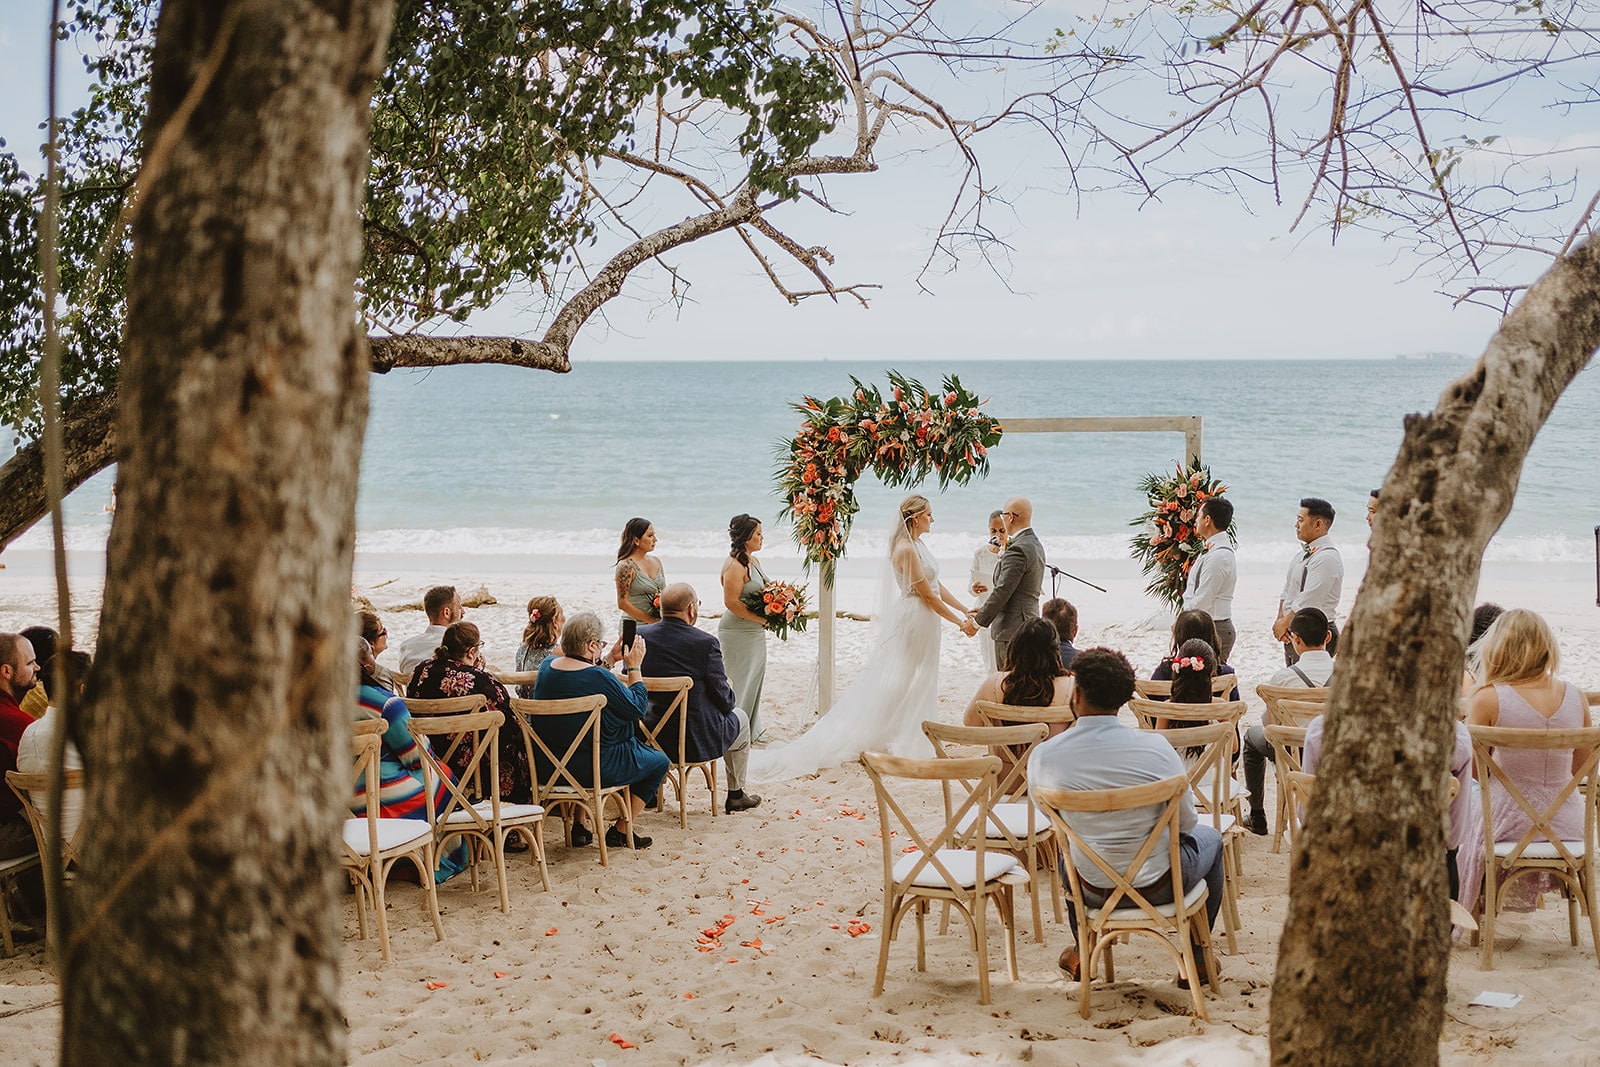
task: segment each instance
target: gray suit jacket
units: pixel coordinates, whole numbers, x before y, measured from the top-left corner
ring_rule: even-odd
[[[988,626],[996,642],[1009,642],[1013,633],[1026,621],[1040,616],[1040,598],[1045,567],[1045,557],[1042,545],[1030,528],[1011,540],[997,563],[992,591],[974,618],[980,626]]]

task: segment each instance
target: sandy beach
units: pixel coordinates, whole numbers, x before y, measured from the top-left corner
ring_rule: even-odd
[[[992,923],[993,1005],[979,1007],[974,959],[959,926],[941,938],[930,923],[928,971],[917,974],[912,925],[892,947],[885,993],[870,998],[881,917],[882,848],[870,783],[855,764],[768,788],[757,811],[713,818],[703,785],[689,793],[690,828],[679,830],[675,796],[639,821],[656,845],[599,866],[596,850],[564,847],[557,824],[546,833],[552,890],[544,893],[525,857],[512,856],[510,916],[497,911],[491,884],[475,895],[462,876],[440,889],[446,940],[435,943],[414,887],[396,883],[389,894],[393,961],[382,963],[376,939],[357,940],[353,904],[345,905],[344,1003],[350,1020],[349,1059],[361,1062],[640,1064],[957,1063],[1252,1064],[1266,1061],[1270,987],[1287,889],[1288,850],[1272,855],[1269,838],[1245,837],[1238,953],[1220,956],[1224,989],[1208,1001],[1211,1023],[1197,1021],[1166,954],[1137,942],[1117,949],[1117,983],[1097,985],[1092,1019],[1079,1019],[1077,989],[1062,982],[1054,962],[1071,937],[1044,907],[1043,943],[1037,941],[1025,896],[1018,900],[1019,983],[1004,978],[1001,933]],[[1541,911],[1501,919],[1494,972],[1480,971],[1478,952],[1463,942],[1453,949],[1442,1057],[1446,1063],[1586,1063],[1600,1046],[1600,1017],[1591,1008],[1597,962],[1586,929],[1576,949],[1567,944],[1565,908],[1552,897]],[[568,610],[594,609],[616,627],[605,557],[396,556],[360,556],[354,582],[400,639],[426,624],[419,610],[395,610],[438,581],[487,590],[498,603],[470,609],[493,663],[511,665],[528,595],[553,592]],[[1587,688],[1600,688],[1600,615],[1588,563],[1488,563],[1478,597],[1543,612],[1562,641],[1562,676]],[[1126,559],[1084,562],[1079,572],[1111,590],[1061,589],[1081,609],[1080,647],[1104,644],[1123,650],[1145,675],[1166,650],[1168,618],[1141,591],[1144,583]],[[54,1062],[60,999],[37,941],[0,963],[0,1062]],[[1282,661],[1267,631],[1283,573],[1280,563],[1245,562],[1236,600],[1239,641],[1233,658],[1256,720],[1261,710],[1253,691]],[[779,739],[797,734],[815,715],[816,637],[814,629],[785,643],[771,640],[763,711]],[[11,551],[0,574],[0,628],[13,629],[55,618],[45,554]],[[946,632],[940,681],[940,718],[955,722],[982,676],[977,644]],[[74,556],[74,619],[81,645],[93,645],[101,580],[93,554]],[[718,560],[667,556],[670,578],[691,581],[714,611]],[[839,608],[870,612],[872,561],[853,561],[842,573]],[[840,621],[838,675],[846,685],[866,654],[868,623]],[[1523,996],[1512,1009],[1469,1006],[1486,989]],[[1360,554],[1347,552],[1346,612],[1359,583]],[[700,951],[702,931],[725,923],[714,951]],[[964,580],[965,560],[942,560],[944,575]],[[852,919],[871,924],[870,932],[851,936]]]

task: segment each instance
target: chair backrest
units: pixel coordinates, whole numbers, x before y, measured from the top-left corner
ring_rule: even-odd
[[[539,671],[535,669],[526,671],[499,671],[491,672],[492,676],[508,689],[515,686],[524,685],[530,686],[536,684]]]
[[[1279,722],[1277,711],[1278,701],[1285,699],[1300,701],[1318,701],[1325,702],[1329,691],[1327,687],[1297,687],[1260,684],[1254,690],[1265,706],[1262,723]]]
[[[687,720],[687,700],[694,683],[694,678],[687,676],[643,677],[647,693],[661,693],[674,694],[653,728],[642,720],[639,727],[650,744],[676,761],[681,761],[685,756]],[[660,740],[663,734],[670,737],[676,733],[676,749],[670,749],[663,745]]]
[[[511,708],[523,736],[528,757],[537,785],[537,802],[542,804],[552,793],[574,793],[586,795],[600,790],[599,758],[600,754],[599,721],[607,699],[602,693],[596,695],[556,700],[511,698]],[[592,785],[585,785],[573,772],[578,758],[588,762]],[[571,740],[564,745],[559,736],[571,730]]]
[[[1104,918],[1120,907],[1136,906],[1163,927],[1173,926],[1135,885],[1147,859],[1160,847],[1162,836],[1166,834],[1174,901],[1184,900],[1179,849],[1179,819],[1182,797],[1192,786],[1189,777],[1181,775],[1145,784],[1104,790],[1067,790],[1033,786],[1034,801],[1046,811],[1068,861],[1064,864],[1080,916],[1085,916],[1081,883],[1076,858],[1081,856],[1111,884],[1099,913]],[[1101,813],[1159,806],[1157,817],[1128,867],[1120,870],[1107,861],[1094,846],[1077,833],[1063,813]]]
[[[1197,811],[1210,816],[1214,826],[1220,830],[1222,817],[1232,813],[1232,753],[1235,737],[1232,722],[1220,721],[1195,726],[1171,728],[1149,731],[1165,738],[1179,754],[1184,761]]]
[[[936,871],[950,889],[961,890],[961,879],[951,871],[939,854],[942,850],[961,849],[960,827],[969,817],[975,825],[986,825],[1001,763],[996,756],[938,759],[913,759],[863,751],[860,758],[874,786],[879,815],[881,840],[883,848],[885,893],[891,896],[904,894],[929,867]],[[924,835],[895,794],[905,795],[896,781],[977,782],[976,787],[949,813],[937,834]],[[893,869],[901,854],[917,852],[916,862],[907,865],[904,875],[896,880]],[[985,838],[979,834],[973,841],[978,872],[984,871]]]
[[[33,792],[47,793],[50,788],[50,775],[7,771],[5,775],[6,783],[17,796],[34,836],[37,849],[43,857],[49,832],[44,814],[33,801]],[[61,859],[63,870],[77,861],[78,848],[84,829],[84,823],[81,819],[71,838],[61,840]],[[64,770],[62,789],[63,794],[73,789],[83,789],[85,773],[81,770]]]
[[[1272,748],[1277,766],[1288,771],[1300,772],[1303,768],[1303,754],[1306,732],[1306,728],[1302,726],[1288,726],[1274,723],[1264,725],[1263,731],[1267,740]]]
[[[383,718],[361,718],[353,721],[353,733],[357,735],[368,734],[382,735],[387,731],[389,723]]]
[[[1172,683],[1170,679],[1159,680],[1155,679],[1135,679],[1136,694],[1143,699],[1170,700]],[[1236,675],[1219,673],[1213,676],[1210,684],[1214,700],[1226,698],[1239,683]]]
[[[950,745],[974,745],[989,748],[990,754],[1002,757],[1002,769],[1009,763],[1009,771],[996,781],[995,800],[1013,797],[1026,791],[1026,765],[1033,748],[1048,736],[1048,727],[1042,723],[1029,723],[998,727],[973,727],[924,721],[923,730],[935,749],[936,757],[942,759],[958,758],[945,746]],[[946,783],[945,802],[947,816],[952,809],[951,783]],[[969,791],[976,783],[965,783]]]
[[[1057,705],[1041,707],[1014,705],[980,700],[975,703],[976,712],[986,724],[993,727],[1037,723],[1045,724],[1047,728],[1055,725],[1068,726],[1077,718],[1068,705]]]
[[[473,807],[472,796],[480,795],[489,800],[494,818],[498,820],[500,804],[498,734],[505,717],[500,711],[487,710],[451,715],[434,715],[411,719],[410,728],[423,753],[424,785],[430,797],[436,794],[436,782],[442,781],[446,790],[445,806],[435,813],[436,826],[444,826],[457,811],[467,812],[480,830],[488,830],[488,821]],[[446,768],[452,764],[455,754],[464,748],[466,753],[459,776],[452,776]],[[429,738],[448,738],[448,746],[442,755],[434,754]]]
[[[1304,819],[1304,815],[1314,793],[1316,784],[1316,775],[1298,770],[1286,772],[1284,777],[1289,791],[1289,801],[1295,813],[1297,824]],[[1303,836],[1297,832],[1292,837],[1292,842],[1297,852]]]
[[[487,709],[487,698],[482,694],[473,693],[462,696],[438,698],[425,698],[409,697],[405,699],[407,707],[413,717],[440,715],[451,715],[481,711]]]
[[[1322,701],[1312,701],[1293,699],[1280,699],[1276,706],[1276,717],[1272,721],[1285,726],[1305,727],[1312,721],[1326,712],[1326,703]],[[1265,718],[1262,723],[1268,724]]]
[[[1156,701],[1136,697],[1129,701],[1128,706],[1135,716],[1141,729],[1152,729],[1157,720],[1192,723],[1227,722],[1235,725],[1247,709],[1243,701],[1222,701],[1205,704],[1196,704]]]
[[[378,824],[380,799],[379,770],[382,739],[380,734],[371,732],[352,732],[353,767],[350,794],[353,798],[357,788],[364,789],[365,807],[364,819],[367,823],[369,848],[365,856],[350,847],[347,839],[341,834],[341,844],[346,862],[363,867],[379,855]],[[431,821],[432,799],[430,791],[428,801]]]
[[[1469,725],[1477,779],[1486,789],[1496,782],[1530,820],[1530,825],[1508,853],[1497,861],[1507,867],[1524,861],[1524,854],[1530,845],[1549,843],[1564,863],[1578,869],[1586,864],[1565,846],[1551,824],[1568,800],[1581,788],[1585,779],[1593,776],[1600,761],[1600,726],[1554,730],[1496,727]],[[1497,761],[1497,751],[1503,749],[1572,752],[1575,758],[1572,776],[1548,805],[1533,802]],[[1596,805],[1591,799],[1583,803],[1585,815],[1584,843],[1587,847],[1596,841]],[[1489,855],[1496,854],[1493,804],[1483,803],[1486,848]]]

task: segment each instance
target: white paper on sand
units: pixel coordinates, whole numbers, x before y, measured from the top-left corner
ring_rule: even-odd
[[[1498,1008],[1512,1008],[1519,1004],[1524,997],[1520,994],[1491,991],[1483,991],[1479,995],[1469,1002],[1469,1006],[1484,1006]]]

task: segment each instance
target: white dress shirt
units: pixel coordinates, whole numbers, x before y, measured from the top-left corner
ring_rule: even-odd
[[[1323,649],[1308,649],[1297,661],[1294,666],[1300,668],[1311,681],[1310,686],[1323,687],[1327,685],[1334,668],[1334,658]],[[1307,682],[1296,673],[1294,667],[1284,667],[1273,674],[1268,684],[1280,687],[1307,687]]]
[[[1282,594],[1283,613],[1292,613],[1308,606],[1322,610],[1331,625],[1335,622],[1337,609],[1341,596],[1344,571],[1342,559],[1327,534],[1307,544],[1303,553],[1291,562]]]
[[[447,627],[443,625],[430,625],[420,633],[404,639],[399,646],[400,672],[408,682],[417,664],[431,658],[441,642]]]
[[[26,774],[46,774],[50,767],[54,734],[61,720],[58,710],[50,705],[41,717],[24,729],[19,740],[16,759],[17,771]],[[82,817],[83,791],[80,787],[63,791],[61,830],[63,840],[71,842],[76,833]],[[83,770],[83,764],[79,752],[70,738],[66,742],[62,766],[66,770]],[[50,790],[30,791],[33,805],[48,819]]]
[[[1205,540],[1206,550],[1197,557],[1191,570],[1182,603],[1183,610],[1200,610],[1209,613],[1214,621],[1231,620],[1233,599],[1237,580],[1237,565],[1233,542],[1226,531],[1219,531]]]

